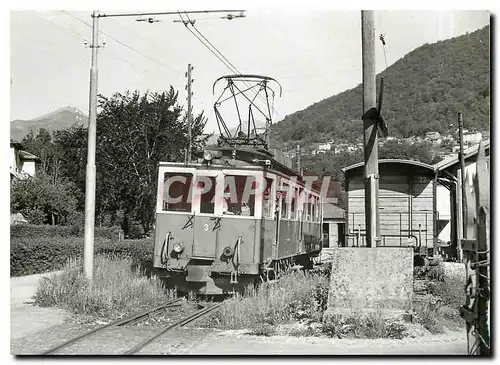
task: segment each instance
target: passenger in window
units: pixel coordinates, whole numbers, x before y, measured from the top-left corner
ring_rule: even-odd
[[[230,202],[230,195],[225,193],[223,199],[223,214],[230,215],[234,215],[235,213],[229,209],[232,204]]]

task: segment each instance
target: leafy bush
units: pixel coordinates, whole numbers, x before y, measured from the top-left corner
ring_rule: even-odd
[[[11,239],[20,239],[47,238],[62,237],[66,238],[73,237],[83,237],[83,230],[75,230],[73,226],[47,225],[23,224],[18,225],[10,225],[10,231]],[[95,238],[103,238],[113,240],[118,240],[118,233],[120,229],[116,227],[104,228],[95,227]]]
[[[25,209],[26,217],[27,221],[35,225],[39,225],[43,224],[46,218],[46,214],[42,211],[38,209],[27,209],[26,211]]]
[[[10,266],[11,277],[16,276],[36,274],[61,269],[66,264],[68,260],[73,258],[82,257],[83,251],[83,239],[74,237],[40,237],[38,238],[28,238],[11,240]],[[154,241],[151,239],[137,240],[133,241],[126,240],[119,242],[114,242],[100,238],[96,238],[94,244],[95,255],[104,254],[109,256],[129,259],[138,266],[142,266],[152,261],[154,246]]]

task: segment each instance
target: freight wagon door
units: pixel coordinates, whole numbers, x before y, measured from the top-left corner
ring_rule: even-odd
[[[379,182],[379,213],[381,242],[379,243],[383,246],[401,246],[405,245],[408,238],[409,231],[410,203],[409,192],[410,186],[407,176],[401,175],[395,175],[391,174],[390,176],[381,176]]]
[[[193,195],[193,203],[195,207],[194,238],[192,254],[194,258],[214,258],[216,254],[217,237],[220,226],[220,217],[215,216],[215,208],[217,181],[215,174],[208,171],[203,174],[198,174],[196,178],[196,182],[194,186]]]
[[[413,233],[418,239],[419,245],[423,250],[426,248],[433,248],[434,236],[434,211],[433,188],[433,180],[423,176],[414,176],[412,183],[412,229]]]

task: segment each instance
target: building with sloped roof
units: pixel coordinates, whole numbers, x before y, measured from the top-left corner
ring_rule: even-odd
[[[15,179],[24,179],[28,177],[34,177],[36,173],[36,164],[41,162],[40,158],[24,150],[22,144],[18,142],[11,140],[10,145],[10,170],[11,182]]]
[[[345,229],[345,210],[331,203],[323,203],[323,247],[334,247],[343,246],[345,235],[344,231]]]

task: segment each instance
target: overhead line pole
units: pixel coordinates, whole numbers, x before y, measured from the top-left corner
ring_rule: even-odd
[[[178,15],[180,11],[170,12],[138,13],[108,14],[101,14],[95,9],[92,14],[92,42],[90,46],[92,50],[92,57],[90,73],[89,110],[88,139],[88,147],[86,173],[85,208],[84,250],[84,269],[85,275],[90,281],[93,277],[94,240],[95,220],[96,171],[95,159],[96,149],[96,133],[98,78],[98,48],[100,47],[98,41],[98,18],[147,16],[160,15]],[[182,11],[182,13],[189,14],[218,13],[228,13],[239,12],[239,15],[234,15],[228,14],[225,18],[229,20],[235,18],[244,17],[245,10],[202,10],[200,11]],[[190,107],[187,111],[190,112]],[[189,153],[188,158],[191,158]],[[191,142],[189,148],[191,148]]]
[[[93,276],[94,237],[95,211],[96,170],[95,160],[96,144],[96,129],[97,107],[97,91],[98,71],[97,67],[98,55],[98,11],[94,11],[92,15],[93,20],[92,35],[92,42],[90,46],[92,50],[92,57],[90,73],[89,110],[88,139],[88,147],[86,173],[85,210],[84,247],[84,269],[86,277],[91,280]]]
[[[188,63],[188,69],[186,74],[187,78],[187,109],[188,137],[187,163],[189,164],[191,162],[192,146],[192,109],[191,111],[192,106],[191,101],[192,103],[192,93],[191,89],[192,81],[192,76],[191,71],[192,73],[193,67]]]
[[[363,119],[364,139],[365,181],[365,211],[366,233],[367,247],[376,247],[380,234],[378,209],[379,205],[378,199],[379,185],[378,156],[378,120],[367,117],[364,115]],[[376,81],[375,58],[375,36],[374,11],[361,11],[362,39],[362,62],[363,102],[363,113],[365,113],[372,108],[376,108]]]
[[[465,188],[466,184],[465,158],[464,153],[463,127],[463,117],[462,113],[458,113],[459,139],[459,156],[461,175],[461,196],[462,232],[461,238],[465,239],[468,238],[467,231],[467,213],[466,196],[466,192]],[[460,239],[457,240],[458,257],[461,262],[463,259],[463,254],[462,247]]]

